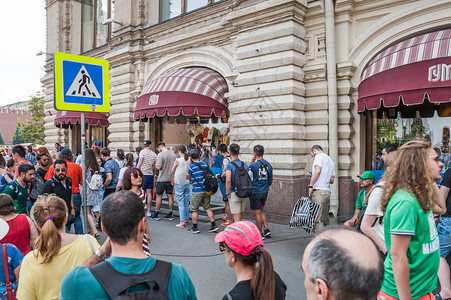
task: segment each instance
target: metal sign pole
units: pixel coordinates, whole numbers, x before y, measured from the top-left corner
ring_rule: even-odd
[[[86,133],[85,113],[83,110],[81,113],[81,138],[82,160],[82,171],[83,189],[82,198],[84,217],[84,233],[87,234],[88,232],[88,228],[87,207],[87,191],[88,187],[86,181],[86,154],[85,150],[86,140],[86,136],[85,131]]]

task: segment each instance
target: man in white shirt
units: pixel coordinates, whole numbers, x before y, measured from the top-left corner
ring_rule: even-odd
[[[154,170],[157,158],[157,155],[151,149],[151,140],[144,140],[144,146],[145,148],[140,151],[139,158],[137,165],[137,168],[141,170],[144,176],[142,189],[146,192],[147,206],[147,216],[150,217],[151,215],[151,206],[153,198],[154,176]]]
[[[335,179],[334,166],[332,159],[325,153],[323,151],[322,147],[318,145],[314,145],[311,149],[311,154],[314,159],[312,167],[312,176],[308,187],[309,189],[309,197],[311,197],[313,202],[319,203],[321,206],[318,213],[318,217],[315,223],[314,232],[316,233],[326,225],[328,224],[328,220],[330,201],[330,184],[333,184]]]

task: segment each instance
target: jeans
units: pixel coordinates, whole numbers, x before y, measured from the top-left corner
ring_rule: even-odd
[[[35,201],[27,200],[27,209],[30,216],[31,216],[32,212],[31,210],[33,206],[35,203]]]
[[[175,184],[174,187],[175,191],[175,195],[178,203],[180,217],[180,221],[190,220],[189,219],[189,206],[190,188],[190,184],[182,185]]]
[[[73,223],[75,232],[75,234],[83,234],[83,226],[82,221],[80,216],[81,210],[81,197],[80,193],[75,193],[77,194],[72,194],[74,206],[75,208],[75,222]],[[69,233],[71,228],[71,225],[66,225],[66,232]]]
[[[440,257],[447,257],[451,250],[451,217],[441,217],[441,219],[437,227],[438,236],[440,244]]]

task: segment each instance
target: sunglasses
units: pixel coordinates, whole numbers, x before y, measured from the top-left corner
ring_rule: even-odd
[[[228,251],[226,246],[225,243],[219,243],[219,248],[220,252]]]
[[[140,174],[136,173],[137,174],[132,174],[135,179],[139,178],[143,178],[142,177]]]
[[[58,168],[53,170],[56,172],[64,172],[68,170],[65,168],[63,168],[61,169]]]
[[[49,159],[40,159],[43,161],[49,161]]]

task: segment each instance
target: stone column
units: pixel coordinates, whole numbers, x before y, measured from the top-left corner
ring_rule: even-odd
[[[234,43],[236,50],[236,77],[233,88],[228,94],[231,130],[230,134],[231,142],[238,143],[241,147],[241,158],[248,163],[252,155],[254,145],[259,144],[265,146],[265,158],[274,166],[274,180],[266,209],[269,220],[284,222],[288,220],[295,202],[301,195],[302,186],[307,185],[302,175],[306,165],[305,156],[305,115],[304,111],[305,101],[304,71],[306,46],[304,40],[306,32],[302,22],[306,8],[305,1],[272,0],[254,4],[231,12],[226,18],[238,32]]]

